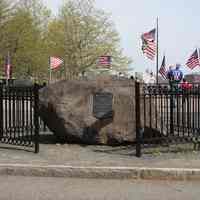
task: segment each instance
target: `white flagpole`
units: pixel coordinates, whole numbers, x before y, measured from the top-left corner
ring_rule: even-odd
[[[64,71],[65,74],[64,75],[65,80],[67,80],[66,65],[65,59],[63,59]]]
[[[159,43],[158,39],[159,41],[158,30],[158,18],[157,16],[156,23],[156,84],[158,84],[158,75],[159,71],[158,66],[159,68],[158,64],[159,60],[158,61],[159,57],[159,48],[158,44],[159,46],[158,41]]]
[[[51,65],[50,56],[49,59],[49,85],[51,83],[52,79],[52,74]]]
[[[8,85],[10,77],[10,69],[11,71],[10,67],[11,68],[10,64],[11,66],[10,59],[10,52],[8,51],[6,59],[6,84]]]

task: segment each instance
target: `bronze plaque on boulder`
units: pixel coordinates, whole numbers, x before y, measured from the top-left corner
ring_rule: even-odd
[[[113,116],[112,104],[113,100],[113,95],[112,93],[104,92],[98,92],[100,93],[95,93],[93,96],[93,116],[97,118],[98,119],[103,119],[112,118]]]

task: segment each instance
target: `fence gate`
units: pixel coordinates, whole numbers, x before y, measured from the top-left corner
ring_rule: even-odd
[[[33,148],[34,152],[37,153],[39,152],[39,136],[38,101],[38,92],[39,88],[37,84],[30,87],[19,87],[0,85],[0,142],[12,145],[23,146]]]
[[[135,86],[136,96],[136,119],[137,123],[136,132],[136,138],[137,142],[136,149],[136,155],[141,157],[141,148],[143,147],[156,146],[162,144],[169,146],[171,144],[186,143],[194,143],[194,147],[199,149],[200,145],[200,84],[192,84],[192,88],[187,90],[181,89],[179,85],[175,85],[171,88],[168,84],[150,85],[144,85],[137,82]]]

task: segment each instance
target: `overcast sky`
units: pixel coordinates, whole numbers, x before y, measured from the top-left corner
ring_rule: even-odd
[[[131,57],[133,61],[132,67],[137,71],[144,71],[147,67],[155,71],[155,63],[145,58],[142,53],[141,48],[141,41],[140,37],[143,32],[146,32],[152,29],[156,26],[156,18],[158,15],[159,21],[159,65],[161,64],[163,53],[165,52],[167,64],[171,64],[180,63],[184,66],[189,56],[194,50],[196,47],[200,47],[200,27],[198,24],[200,21],[200,1],[196,0],[141,0],[96,0],[96,6],[112,14],[112,18],[121,37],[121,46],[124,50],[124,54]],[[56,13],[63,0],[44,0],[45,3]],[[199,67],[196,71],[200,71]]]

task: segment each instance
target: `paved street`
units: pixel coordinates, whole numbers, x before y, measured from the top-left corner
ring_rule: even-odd
[[[0,199],[5,200],[67,200],[65,199],[74,200],[133,200],[180,200],[188,200],[190,199],[195,200],[199,200],[200,190],[199,191],[200,182],[195,182],[153,181],[149,181],[121,180],[113,180],[91,179],[81,179],[59,178],[48,178],[26,177],[21,177],[1,176],[0,179],[1,184],[0,189]]]

